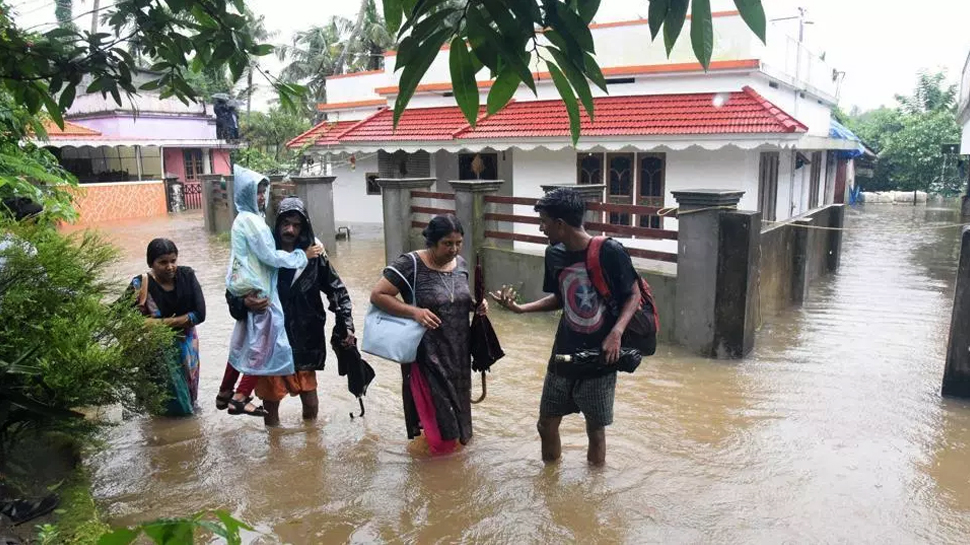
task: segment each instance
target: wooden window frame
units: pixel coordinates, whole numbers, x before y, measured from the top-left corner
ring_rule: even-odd
[[[635,196],[636,204],[642,206],[648,206],[663,207],[666,191],[666,153],[662,152],[642,152],[636,154],[636,181]],[[642,158],[656,158],[661,160],[661,174],[659,195],[647,197],[642,195],[643,184],[644,182],[642,174]],[[638,215],[635,225],[646,228],[663,229],[663,218],[659,216],[648,216],[642,218]],[[648,225],[642,225],[642,219],[648,219]]]
[[[777,202],[778,180],[780,161],[780,152],[774,151],[772,152],[761,152],[759,159],[759,180],[758,209],[762,214],[762,221],[775,221],[777,217]]]
[[[604,183],[604,169],[606,161],[604,153],[577,152],[576,159],[576,185],[596,185]],[[584,159],[591,156],[598,156],[600,161],[599,176],[598,181],[592,181],[585,184],[582,181],[584,169],[583,169],[582,164]]]
[[[364,174],[365,180],[365,189],[366,195],[371,196],[380,196],[382,193],[381,188],[376,183],[376,179],[380,178],[380,172],[368,172]],[[372,184],[376,186],[376,190],[372,190]],[[373,179],[375,182],[370,181]]]
[[[811,163],[809,197],[808,205],[809,209],[814,209],[820,206],[819,198],[821,193],[820,188],[823,154],[821,151],[814,151],[811,156]]]

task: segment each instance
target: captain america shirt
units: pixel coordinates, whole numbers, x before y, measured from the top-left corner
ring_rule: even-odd
[[[557,331],[548,371],[563,376],[571,375],[568,364],[554,363],[555,354],[571,354],[587,349],[600,349],[605,339],[616,323],[617,313],[611,309],[597,291],[588,274],[586,263],[586,250],[569,252],[561,243],[546,248],[543,290],[547,293],[555,294],[562,306],[562,315]],[[630,257],[619,243],[611,239],[605,241],[601,249],[601,262],[604,274],[612,295],[619,303],[616,308],[622,308],[622,303],[630,297],[636,276]]]

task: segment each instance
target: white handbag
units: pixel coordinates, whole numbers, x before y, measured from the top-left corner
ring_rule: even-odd
[[[366,353],[403,364],[415,362],[419,345],[427,329],[415,320],[394,315],[386,312],[372,303],[365,318],[364,329],[361,350]],[[412,297],[411,304],[416,307],[417,267],[417,258],[413,252],[410,256],[414,262],[414,270],[413,283],[408,281],[396,268],[389,266],[384,270],[390,270],[399,276],[411,290]]]

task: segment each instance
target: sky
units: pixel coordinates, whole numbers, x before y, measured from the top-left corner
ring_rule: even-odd
[[[846,73],[839,102],[846,111],[856,106],[864,110],[894,104],[894,95],[911,93],[919,70],[946,70],[951,81],[957,83],[970,50],[970,34],[965,27],[970,18],[970,3],[965,0],[896,0],[762,0],[769,19],[796,16],[800,6],[808,9],[806,20],[814,23],[805,27],[805,41],[812,50],[826,54],[826,60],[835,68]],[[295,32],[326,21],[334,14],[354,19],[360,0],[246,0],[253,11],[265,16],[268,29],[280,32],[274,42],[287,43]],[[597,23],[646,17],[648,0],[602,0]],[[33,26],[53,21],[53,0],[10,0],[22,26]],[[733,0],[712,0],[712,10],[734,10]],[[92,0],[75,0],[75,14],[91,10]],[[793,36],[798,34],[798,21],[780,22]],[[265,68],[275,72],[280,66],[272,59],[268,59]],[[89,26],[89,17],[78,21],[84,27]],[[113,0],[102,0],[102,4],[110,4]]]

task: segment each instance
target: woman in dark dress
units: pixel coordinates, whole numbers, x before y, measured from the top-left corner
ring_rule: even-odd
[[[400,276],[389,268],[372,291],[371,302],[386,312],[416,320],[428,329],[419,347],[416,362],[402,366],[404,411],[408,437],[412,439],[424,432],[432,454],[443,454],[453,451],[458,443],[466,444],[472,436],[471,402],[470,314],[473,310],[473,298],[469,288],[469,271],[465,260],[459,255],[463,238],[463,227],[454,215],[434,217],[424,232],[427,248],[401,256],[390,265]],[[416,279],[416,305],[405,303],[413,300],[410,286]],[[484,315],[487,311],[487,302],[476,310]]]
[[[151,241],[147,249],[147,261],[150,268],[149,272],[133,278],[128,290],[137,294],[137,304],[142,313],[151,320],[156,320],[176,330],[176,345],[167,386],[170,396],[165,412],[166,416],[183,416],[193,414],[198,396],[199,374],[199,343],[195,327],[205,320],[206,312],[204,296],[193,269],[177,265],[178,250],[174,243],[167,239],[158,238]]]

